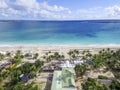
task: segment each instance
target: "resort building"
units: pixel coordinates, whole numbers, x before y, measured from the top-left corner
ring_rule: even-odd
[[[55,60],[43,67],[42,68],[43,71],[47,72],[51,72],[52,71],[53,72],[55,70],[61,70],[63,68],[74,68],[78,63],[80,65],[84,63],[84,61],[80,59],[74,60],[73,61],[67,60],[63,60],[59,59],[61,60]]]
[[[1,51],[0,50],[0,54],[5,55],[7,54],[7,52]]]
[[[0,63],[0,69],[4,69],[9,67],[13,65],[13,64],[12,60],[1,60]]]
[[[54,73],[52,83],[51,90],[77,90],[75,86],[75,72],[73,68],[62,68],[62,70],[58,71],[60,70],[54,71]]]
[[[62,68],[66,68],[64,67],[73,68],[78,64],[80,64],[80,66],[83,62],[84,64],[83,60],[74,60],[72,64],[68,59],[67,61],[59,66]]]

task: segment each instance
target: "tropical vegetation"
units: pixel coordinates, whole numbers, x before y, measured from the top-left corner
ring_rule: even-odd
[[[98,74],[98,79],[109,79],[107,76],[99,75]]]
[[[78,77],[83,76],[87,69],[87,66],[84,64],[80,65],[79,63],[78,65],[76,65],[74,69],[75,69],[76,75]]]
[[[46,52],[46,53],[43,57],[43,59],[47,60],[47,62],[50,62],[52,60],[64,59],[65,56],[60,54],[57,52],[52,53],[50,52]]]
[[[83,90],[109,90],[108,87],[105,86],[105,84],[103,84],[100,82],[92,78],[88,78],[86,82],[84,83],[82,83]]]
[[[110,86],[109,85],[110,90],[120,90],[120,82],[116,80],[113,80]]]
[[[27,63],[22,63],[22,60],[23,58],[28,56],[27,52],[24,56],[20,50],[17,50],[15,54],[16,55],[11,55],[11,53],[7,52],[6,56],[2,54],[0,54],[0,58],[3,59],[4,57],[8,57],[13,60],[13,63],[14,65],[10,67],[4,69],[0,69],[0,90],[28,90],[26,89],[31,90],[40,90],[39,85],[38,85],[34,83],[25,84],[24,80],[23,82],[22,79],[20,77],[22,74],[26,76],[30,79],[31,79],[37,76],[38,75],[36,74],[41,72],[41,68],[44,64],[44,62],[38,59],[37,59],[39,55],[38,54],[38,53],[35,54],[33,58],[34,60],[35,58],[35,62],[33,63],[25,62]],[[5,80],[7,80],[7,83],[4,83]]]

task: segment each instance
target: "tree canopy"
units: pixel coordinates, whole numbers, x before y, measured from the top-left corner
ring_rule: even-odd
[[[86,72],[87,68],[87,66],[83,64],[81,65],[79,64],[75,66],[75,69],[74,67],[77,77],[81,76]]]
[[[83,90],[109,90],[105,85],[99,82],[92,78],[88,78],[86,82],[84,83],[82,83]]]

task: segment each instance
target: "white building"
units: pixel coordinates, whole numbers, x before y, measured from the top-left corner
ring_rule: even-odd
[[[73,68],[78,64],[80,64],[80,66],[83,62],[83,60],[74,60],[73,63],[69,63],[71,62],[67,60],[64,64],[60,64],[61,69],[62,68],[65,67],[69,67]]]
[[[1,51],[0,50],[0,54],[5,55],[7,54],[7,52]]]

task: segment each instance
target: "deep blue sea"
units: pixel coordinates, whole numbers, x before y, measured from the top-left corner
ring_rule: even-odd
[[[85,20],[81,21],[0,21],[0,44],[62,44],[60,45],[67,44],[120,44],[120,20]]]

